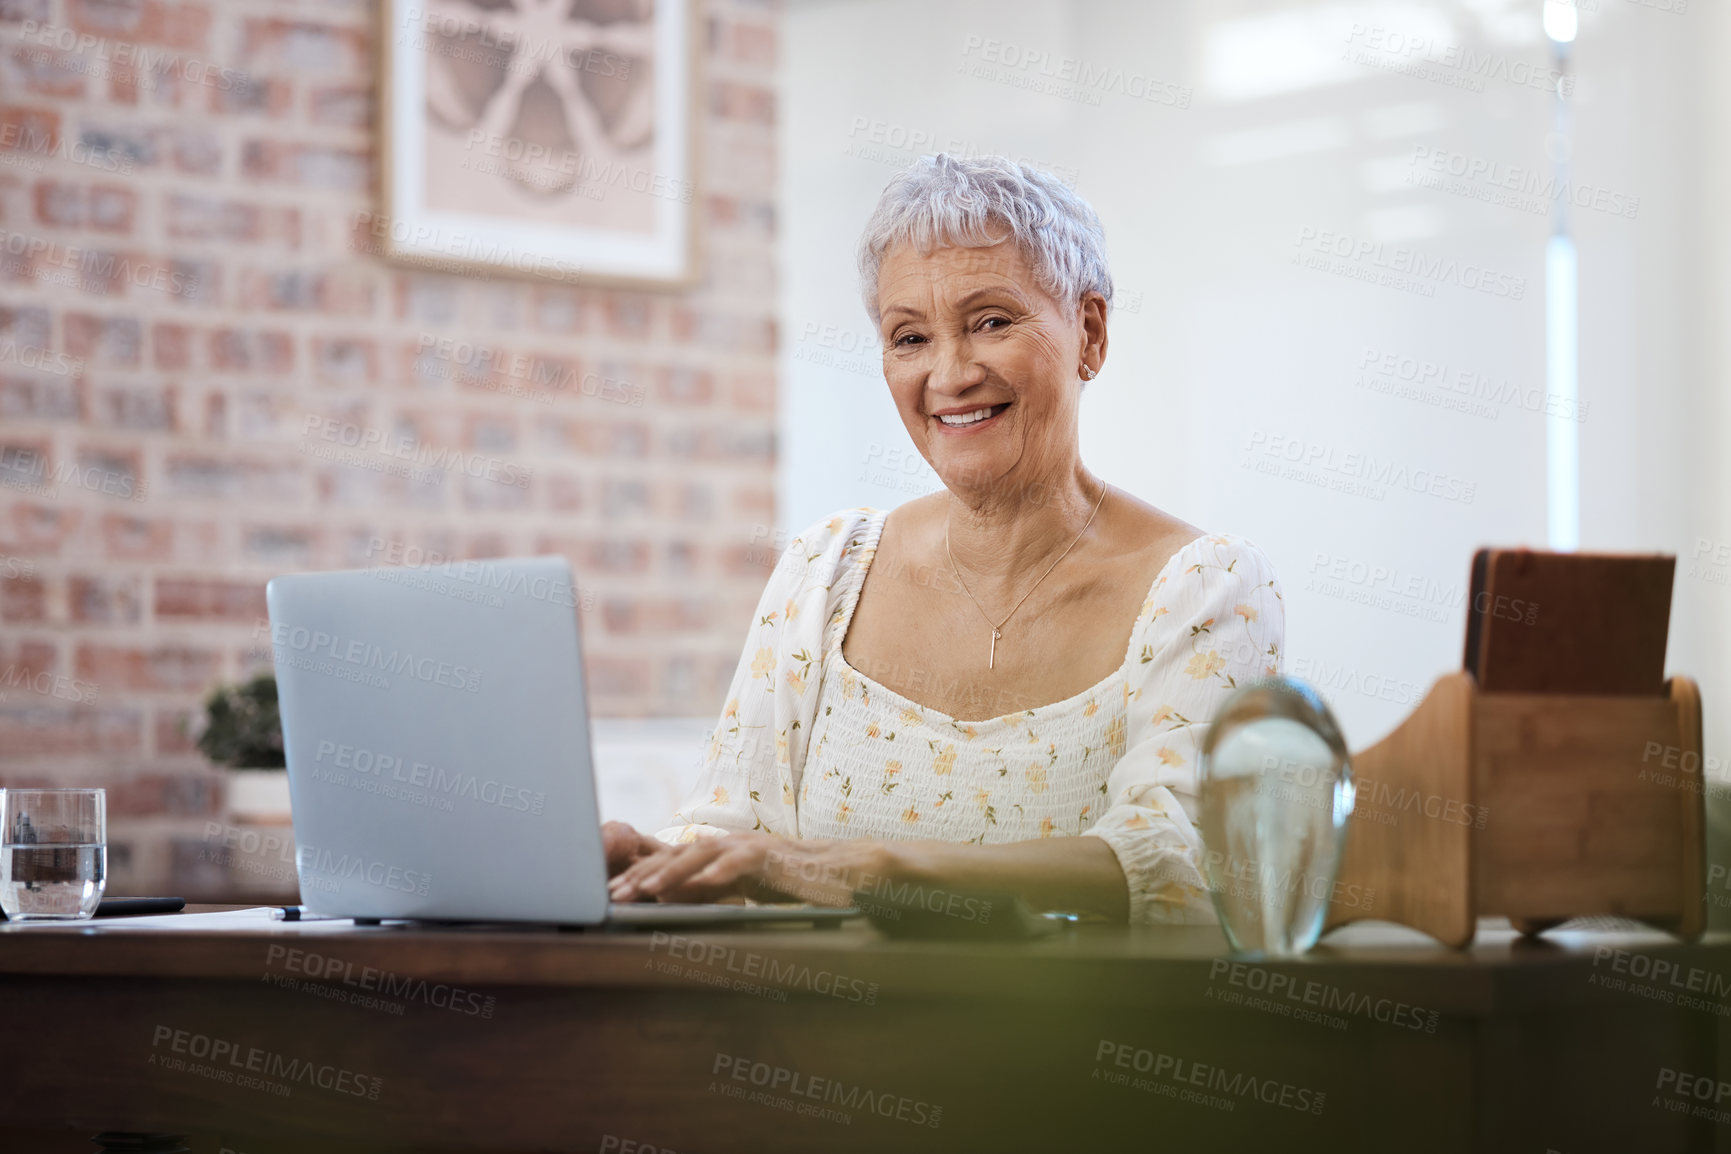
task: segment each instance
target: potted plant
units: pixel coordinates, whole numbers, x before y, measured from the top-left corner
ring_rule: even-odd
[[[214,763],[227,767],[228,809],[234,817],[268,821],[287,821],[290,812],[289,793],[275,675],[266,671],[241,684],[219,686],[209,695],[196,739],[197,748]]]

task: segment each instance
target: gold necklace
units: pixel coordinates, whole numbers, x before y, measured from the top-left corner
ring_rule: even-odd
[[[989,653],[988,669],[995,668],[995,642],[1002,637],[1001,629],[1046,578],[1083,537],[1097,514],[1110,487],[1109,483],[1103,483],[1103,490],[1086,522],[1076,537],[1002,619],[994,624],[964,582],[951,551],[949,533],[949,519],[946,515],[945,547],[947,556],[958,581],[965,593],[992,629],[991,647]]]

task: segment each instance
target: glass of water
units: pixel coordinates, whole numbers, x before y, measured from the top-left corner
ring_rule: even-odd
[[[1310,948],[1320,936],[1333,893],[1355,795],[1347,748],[1331,712],[1313,688],[1295,679],[1273,678],[1239,690],[1224,703],[1204,738],[1200,766],[1200,818],[1205,845],[1204,870],[1222,926],[1234,951],[1253,956],[1291,957]]]
[[[10,920],[72,920],[92,918],[106,886],[106,794],[104,789],[6,789],[0,789],[0,908]]]

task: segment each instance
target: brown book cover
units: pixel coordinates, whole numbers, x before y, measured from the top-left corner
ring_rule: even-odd
[[[1559,553],[1520,549],[1482,549],[1474,556],[1468,612],[1465,666],[1486,692],[1662,696],[1669,613],[1675,566],[1675,556]]]

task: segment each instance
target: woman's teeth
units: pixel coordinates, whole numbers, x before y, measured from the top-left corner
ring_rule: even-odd
[[[968,413],[943,415],[937,417],[940,421],[948,426],[955,427],[968,425],[987,419],[993,415],[994,407],[985,407]]]

